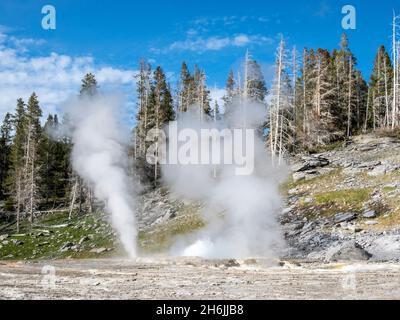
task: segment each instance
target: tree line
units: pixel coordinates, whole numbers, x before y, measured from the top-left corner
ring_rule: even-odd
[[[72,146],[70,139],[67,135],[61,134],[60,126],[69,127],[68,115],[64,116],[62,123],[60,123],[57,115],[49,114],[43,126],[41,124],[42,112],[36,93],[32,93],[26,103],[21,97],[17,100],[15,113],[6,113],[0,131],[0,199],[4,204],[2,208],[6,211],[15,211],[17,229],[18,231],[21,217],[27,218],[31,224],[38,210],[65,208],[68,203],[80,212],[89,211],[90,205],[89,189],[80,177],[75,174],[71,166],[70,157]],[[88,73],[82,81],[80,95],[95,95],[97,88],[97,83],[93,74]]]
[[[171,120],[178,120],[188,111],[198,116],[199,121],[218,121],[229,113],[232,105],[252,101],[268,105],[268,114],[265,119],[264,131],[266,147],[274,158],[280,161],[291,154],[311,151],[332,142],[345,139],[353,135],[371,130],[392,130],[398,128],[400,123],[399,93],[399,43],[396,39],[392,54],[388,53],[384,46],[379,46],[373,65],[371,76],[368,83],[357,68],[357,61],[350,49],[347,37],[343,35],[339,47],[331,52],[325,49],[304,49],[299,53],[295,47],[288,51],[283,37],[276,52],[274,81],[268,89],[260,65],[248,51],[245,56],[242,69],[235,74],[233,70],[229,70],[222,106],[215,100],[212,104],[205,71],[195,65],[191,73],[186,63],[182,62],[178,83],[172,87],[160,65],[154,69],[144,60],[140,61],[136,77],[137,103],[136,121],[132,133],[132,144],[129,151],[133,164],[131,173],[137,175],[144,185],[157,185],[160,177],[159,164],[151,165],[146,162],[146,149],[153,142],[146,139],[150,130],[160,129]],[[38,210],[68,208],[70,215],[74,212],[82,213],[92,211],[94,202],[92,190],[72,169],[70,159],[72,144],[68,135],[55,134],[60,126],[68,126],[68,114],[64,115],[60,123],[57,115],[48,115],[47,120],[41,126],[42,111],[37,97],[34,92],[25,103],[22,98],[17,100],[15,112],[6,114],[0,129],[0,199],[5,210],[16,212],[17,227],[22,216],[32,221]],[[90,73],[83,77],[80,96],[95,96],[98,92],[98,86],[94,75]]]

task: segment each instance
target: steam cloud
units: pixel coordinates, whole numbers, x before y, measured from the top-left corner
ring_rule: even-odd
[[[284,246],[283,238],[276,218],[282,206],[278,185],[286,175],[285,167],[274,167],[266,151],[261,135],[255,134],[254,154],[246,154],[246,160],[254,162],[254,172],[249,175],[235,175],[236,164],[182,165],[162,165],[163,182],[173,190],[185,197],[202,201],[206,206],[203,211],[203,217],[206,223],[204,228],[187,236],[179,237],[171,249],[172,255],[197,256],[208,258],[243,258],[253,256],[273,257],[280,253]],[[136,245],[137,233],[133,193],[134,185],[127,175],[128,158],[126,148],[128,133],[124,131],[118,117],[120,104],[117,99],[110,97],[99,97],[88,99],[78,99],[68,102],[66,111],[71,119],[72,126],[69,131],[73,143],[72,162],[74,169],[93,188],[95,196],[106,204],[106,209],[111,215],[111,221],[118,233],[122,244],[131,257],[136,256]],[[231,105],[222,122],[200,121],[198,112],[188,112],[179,115],[179,128],[192,128],[199,133],[204,128],[232,129],[238,128],[259,130],[265,117],[266,110],[263,105],[250,102],[238,102]],[[245,141],[234,141],[234,148],[246,148]],[[210,148],[208,157],[212,157]]]
[[[82,98],[71,101],[64,108],[70,118],[72,124],[68,131],[72,139],[73,146],[72,155],[73,168],[93,189],[95,197],[105,203],[106,209],[111,215],[111,221],[119,236],[122,244],[130,257],[136,257],[136,243],[137,233],[134,208],[135,202],[133,196],[132,184],[127,174],[128,161],[126,145],[128,134],[119,120],[120,102],[116,97],[94,97],[92,98]]]
[[[243,258],[253,256],[273,257],[279,254],[284,247],[284,243],[277,220],[277,215],[280,211],[282,205],[278,187],[280,182],[287,175],[284,167],[275,168],[265,150],[265,146],[260,134],[255,134],[255,151],[253,155],[254,169],[252,175],[235,175],[234,165],[219,165],[217,169],[218,174],[215,178],[215,165],[165,165],[163,172],[164,182],[174,191],[184,196],[201,201],[207,205],[203,211],[203,217],[206,223],[204,228],[190,235],[178,238],[172,249],[172,254],[187,256],[200,256],[206,258]],[[209,126],[224,128],[252,128],[256,130],[261,127],[266,115],[266,108],[260,104],[249,102],[237,102],[231,105],[228,112],[223,121],[212,123],[200,123],[198,114],[190,112],[180,116],[180,127],[200,129]],[[234,141],[234,148],[242,148],[244,144],[238,144]]]

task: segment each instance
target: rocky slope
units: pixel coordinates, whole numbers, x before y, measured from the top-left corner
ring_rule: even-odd
[[[109,256],[122,256],[123,252],[116,233],[111,226],[108,215],[101,212],[96,212],[92,214],[74,215],[69,219],[68,211],[49,212],[37,217],[31,226],[25,218],[22,223],[18,234],[12,215],[0,212],[0,259],[17,260],[76,258],[91,258]],[[194,231],[204,225],[200,213],[202,207],[201,203],[186,200],[170,193],[162,187],[153,191],[145,193],[138,198],[138,206],[137,215],[139,227],[139,251],[144,254],[166,251],[176,236]]]
[[[339,260],[400,260],[400,141],[397,139],[372,135],[357,136],[349,142],[333,150],[306,157],[298,157],[292,161],[293,179],[285,187],[287,207],[283,211],[281,220],[289,246],[287,256],[294,258],[303,258],[332,261]]]

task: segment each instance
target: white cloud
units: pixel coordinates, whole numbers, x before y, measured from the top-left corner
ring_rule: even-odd
[[[190,37],[182,41],[177,41],[168,46],[168,50],[193,51],[201,52],[208,51],[218,51],[230,47],[240,47],[254,45],[265,44],[269,44],[274,41],[270,38],[258,35],[235,34],[237,35],[226,37],[213,36],[205,38],[201,37],[193,38],[195,37]]]
[[[235,44],[235,45],[240,46],[244,46],[250,43],[251,42],[250,38],[246,35],[242,34],[242,35],[235,36],[233,40]]]
[[[42,45],[44,41],[31,39],[20,39],[7,34],[4,29],[0,29],[0,122],[6,112],[14,112],[17,98],[21,97],[26,101],[34,90],[38,96],[40,103],[45,115],[49,113],[55,113],[59,105],[72,95],[76,95],[79,91],[82,77],[89,72],[93,72],[96,76],[100,87],[105,89],[110,88],[117,88],[122,92],[134,93],[135,71],[119,69],[108,66],[98,66],[91,56],[82,56],[74,57],[53,52],[46,56],[31,56],[26,45]]]

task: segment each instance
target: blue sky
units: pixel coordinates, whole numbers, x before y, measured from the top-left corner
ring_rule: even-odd
[[[44,1],[0,0],[0,33],[3,38],[0,43],[0,89],[5,86],[8,96],[0,99],[0,115],[14,107],[12,103],[19,95],[27,95],[30,90],[38,90],[47,111],[55,112],[59,103],[78,88],[80,73],[89,70],[99,73],[100,83],[111,90],[120,90],[127,94],[133,109],[133,73],[141,56],[147,59],[154,65],[161,65],[174,83],[182,61],[186,60],[191,67],[196,63],[206,70],[208,85],[216,88],[214,95],[220,95],[230,68],[237,69],[246,50],[249,49],[255,59],[260,62],[267,80],[271,78],[275,51],[280,34],[283,34],[289,47],[295,45],[300,50],[304,47],[320,47],[332,49],[338,46],[341,33],[342,5],[351,4],[357,9],[357,30],[347,30],[351,48],[358,60],[358,65],[365,77],[369,76],[374,56],[379,45],[390,46],[392,8],[400,12],[400,2],[386,0],[373,1],[295,1],[291,0],[281,1],[216,1],[179,1],[127,1],[91,0],[79,1],[53,0]],[[47,4],[55,6],[57,14],[57,30],[43,30],[41,26],[41,7]],[[45,84],[45,79],[52,80],[51,73],[60,75],[50,84]],[[15,64],[19,67],[15,70],[11,67]],[[21,84],[24,79],[30,83]]]

